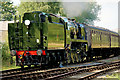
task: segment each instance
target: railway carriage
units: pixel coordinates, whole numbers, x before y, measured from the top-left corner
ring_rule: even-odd
[[[64,17],[58,16],[53,14],[49,14],[42,12],[38,11],[34,11],[34,12],[25,13],[23,17],[24,18],[19,17],[19,22],[16,22],[16,16],[15,19],[15,23],[11,23],[8,25],[8,29],[9,45],[11,52],[11,54],[16,56],[16,65],[23,67],[26,65],[28,66],[35,65],[42,65],[53,66],[57,66],[61,63],[72,63],[81,62],[85,60],[89,60],[93,58],[93,56],[105,56],[103,55],[109,56],[111,51],[113,51],[114,55],[117,50],[117,53],[119,48],[120,48],[119,44],[120,45],[118,41],[120,37],[117,33],[105,29],[99,28],[98,28],[84,24],[77,23],[75,20],[76,19],[71,19]],[[105,52],[107,54],[102,54]],[[99,49],[99,53],[98,51]]]
[[[89,51],[92,53],[90,55],[88,54],[90,56],[93,56],[91,58],[94,56],[101,56],[106,57],[111,55],[112,54],[117,55],[119,52],[120,47],[119,44],[120,44],[119,41],[120,37],[119,39],[119,34],[115,32],[111,31],[110,30],[98,27],[97,27],[86,25],[85,28],[87,32],[87,36]]]

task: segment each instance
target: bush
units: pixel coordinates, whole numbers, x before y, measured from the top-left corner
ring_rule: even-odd
[[[2,43],[1,46],[0,51],[2,54],[2,63],[3,67],[5,65],[10,65],[10,63],[11,57],[9,48],[7,44],[8,43]]]
[[[0,64],[3,64],[1,65],[0,66],[0,72],[2,70],[6,70],[11,69],[18,68],[20,67],[16,67],[15,60],[16,60],[16,56],[11,56],[9,46],[7,43],[0,43]],[[12,64],[11,65],[11,63],[12,63]]]

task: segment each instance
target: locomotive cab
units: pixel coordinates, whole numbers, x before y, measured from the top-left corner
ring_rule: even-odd
[[[77,30],[77,39],[79,39],[86,40],[85,36],[86,36],[85,32],[85,28],[83,24],[76,24],[78,25]]]
[[[66,21],[66,47],[67,51],[66,49],[67,59],[67,63],[71,63],[72,62],[73,63],[83,61],[86,57],[87,59],[88,44],[88,42],[86,38],[84,37],[86,36],[85,32],[85,28],[83,24],[76,23],[75,19],[68,19],[68,21]]]
[[[68,31],[70,31],[70,37],[72,39],[79,39],[86,40],[85,37],[86,36],[85,32],[85,28],[83,24],[76,23],[75,21],[72,21],[68,19],[67,26],[68,27],[66,27],[68,34],[69,32]]]

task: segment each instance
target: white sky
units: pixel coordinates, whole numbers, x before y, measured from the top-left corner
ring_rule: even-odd
[[[102,5],[101,6],[101,10],[100,13],[98,17],[100,18],[100,21],[95,21],[95,26],[98,26],[106,28],[111,30],[114,31],[118,32],[118,1],[120,0],[96,0],[98,4]],[[21,2],[18,0],[12,0],[16,6],[17,5]]]
[[[95,21],[95,25],[98,26],[106,28],[111,30],[114,31],[118,32],[118,1],[120,0],[105,0],[107,1],[103,0],[96,0],[98,3],[99,4],[101,5],[101,10],[99,15],[100,21],[96,22],[98,21]]]

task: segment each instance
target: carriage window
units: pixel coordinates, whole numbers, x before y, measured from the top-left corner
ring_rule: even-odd
[[[97,33],[100,34],[100,32]]]
[[[93,34],[93,29],[92,32]]]

